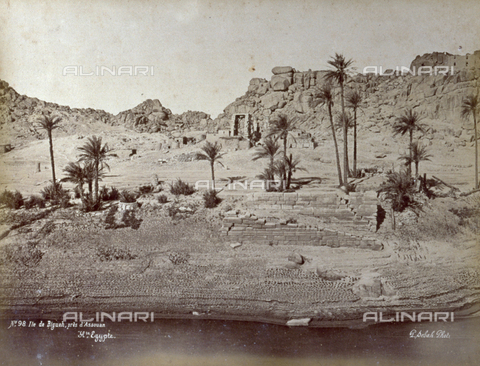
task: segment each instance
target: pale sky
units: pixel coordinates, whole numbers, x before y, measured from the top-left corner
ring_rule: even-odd
[[[256,77],[270,79],[273,66],[291,66],[301,71],[328,68],[327,60],[337,52],[355,60],[355,65],[360,72],[365,66],[376,65],[385,67],[408,66],[416,55],[436,51],[457,54],[472,53],[480,48],[480,0],[442,0],[434,1],[386,0],[382,1],[360,0],[257,0],[253,1],[179,0],[144,1],[100,0],[95,1],[51,0],[0,0],[0,78],[6,81],[21,94],[72,107],[103,109],[114,114],[133,107],[147,99],[158,99],[175,114],[190,110],[199,110],[211,114],[214,119],[227,105],[246,92],[250,79]],[[100,75],[88,76],[62,75],[65,66],[83,67],[84,74],[93,71],[96,67],[153,66],[153,75]]]

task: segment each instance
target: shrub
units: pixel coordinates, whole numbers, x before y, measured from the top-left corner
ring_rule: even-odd
[[[13,192],[5,190],[0,196],[0,203],[5,204],[8,208],[15,209],[19,209],[24,203],[23,197],[21,193],[18,191]]]
[[[124,203],[132,203],[136,202],[136,199],[137,197],[135,193],[127,191],[128,190],[123,190],[120,194],[120,201]]]
[[[59,205],[63,208],[68,207],[70,198],[69,195],[68,190],[64,189],[60,183],[55,184],[51,183],[41,191],[41,195],[43,196],[44,200],[49,201],[53,205]]]
[[[392,204],[392,210],[400,212],[409,207],[415,207],[417,204],[414,199],[415,190],[414,181],[407,172],[403,171],[404,172],[392,172],[387,175],[387,181],[382,183],[378,191],[379,193],[384,191],[387,199],[391,200]]]
[[[178,180],[171,184],[170,190],[172,194],[177,195],[190,195],[194,193],[195,191],[194,187],[186,182],[185,182],[180,179],[178,179]]]
[[[118,189],[114,187],[111,187],[110,190],[106,187],[102,187],[102,189],[100,191],[100,199],[103,201],[115,201],[120,199],[120,193]]]
[[[102,201],[98,199],[99,200],[94,200],[90,195],[86,195],[88,196],[85,196],[82,202],[83,207],[81,208],[86,212],[90,212],[97,211],[101,210],[102,206]]]
[[[217,196],[217,192],[216,191],[212,189],[213,190],[209,190],[204,193],[203,198],[205,203],[205,207],[208,208],[213,208],[217,206],[221,201],[221,199]]]
[[[26,209],[30,209],[34,207],[43,208],[45,208],[45,201],[41,196],[35,195],[33,195],[28,198],[28,199],[24,201],[24,205]]]
[[[168,201],[168,199],[166,195],[162,194],[163,195],[158,196],[157,201],[162,204],[167,203]]]
[[[148,185],[144,185],[139,187],[140,196],[141,195],[145,195],[153,192],[154,188],[153,185],[149,184]]]

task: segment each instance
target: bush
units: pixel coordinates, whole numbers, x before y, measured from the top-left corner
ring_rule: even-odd
[[[154,189],[153,185],[149,184],[148,185],[144,185],[139,187],[140,196],[141,195],[145,195],[153,192],[154,190]]]
[[[163,195],[158,196],[157,201],[162,204],[167,203],[168,201],[168,199],[166,195],[162,194]]]
[[[120,194],[120,201],[124,203],[132,203],[136,202],[136,199],[137,197],[135,193],[127,191],[128,190],[123,190]]]
[[[195,192],[195,188],[191,185],[185,182],[180,179],[179,179],[172,184],[171,185],[170,190],[172,194],[177,195],[190,195],[194,193]]]
[[[382,183],[378,191],[379,193],[384,191],[387,199],[391,200],[393,210],[399,212],[403,211],[406,207],[415,207],[418,205],[414,198],[415,193],[414,180],[408,173],[403,171],[404,172],[392,172],[387,175],[387,181]]]
[[[209,190],[204,193],[203,198],[205,202],[205,207],[208,208],[213,208],[217,206],[221,201],[221,199],[217,196],[217,192],[214,190]]]
[[[110,187],[110,191],[106,186],[102,187],[99,194],[102,201],[115,201],[120,199],[120,193],[118,189],[114,187]]]
[[[35,195],[33,195],[28,198],[28,199],[24,201],[24,205],[26,209],[30,209],[34,207],[43,208],[45,208],[45,201],[41,196]]]
[[[49,201],[53,205],[60,205],[63,209],[69,206],[70,197],[69,196],[68,190],[64,189],[60,183],[55,184],[51,183],[41,191],[41,195],[43,196],[44,200]]]
[[[86,195],[83,200],[82,203],[83,207],[81,208],[86,212],[90,212],[97,211],[101,210],[102,206],[102,201],[98,199],[99,200],[94,200],[90,195]]]
[[[8,208],[15,209],[19,209],[24,203],[23,197],[21,193],[18,191],[13,192],[5,190],[0,196],[0,203],[5,204]]]

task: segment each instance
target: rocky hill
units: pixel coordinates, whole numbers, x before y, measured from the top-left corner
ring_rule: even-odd
[[[66,135],[96,133],[111,126],[119,126],[139,132],[150,132],[169,131],[179,128],[201,125],[201,120],[205,125],[211,117],[204,112],[190,111],[185,112],[180,115],[174,114],[168,109],[163,106],[159,100],[147,100],[133,108],[114,115],[103,110],[72,108],[54,103],[42,101],[37,98],[33,98],[17,93],[6,81],[0,80],[0,136],[2,143],[21,144],[30,140],[41,139],[45,137],[45,132],[35,127],[35,121],[44,113],[49,112],[62,117],[63,122],[57,132],[59,136]]]
[[[391,127],[397,116],[401,115],[406,108],[413,108],[424,117],[423,122],[429,126],[426,137],[443,139],[446,135],[454,138],[456,144],[464,144],[472,138],[473,121],[469,120],[462,120],[460,116],[462,102],[465,97],[480,90],[480,64],[472,61],[468,67],[456,67],[453,73],[433,75],[414,76],[410,74],[387,76],[368,74],[351,75],[346,83],[345,95],[354,90],[360,91],[363,97],[363,104],[358,119],[360,129],[366,129],[374,133],[384,133],[391,137]],[[328,116],[319,99],[317,89],[325,82],[324,77],[325,71],[298,71],[291,67],[274,67],[270,80],[257,78],[251,80],[247,92],[225,108],[223,113],[216,118],[215,124],[219,129],[229,125],[232,115],[239,113],[251,113],[256,121],[268,120],[273,113],[280,113],[299,118],[299,127],[322,139],[329,133]],[[442,65],[438,56],[429,54],[416,57],[415,64],[430,61],[431,65]],[[340,100],[337,96],[334,112],[338,114],[340,109]],[[446,62],[452,62],[454,55],[442,58]],[[480,51],[476,51],[475,56],[480,56]]]
[[[221,129],[228,129],[233,115],[239,113],[250,113],[256,121],[267,121],[273,113],[283,113],[291,117],[299,117],[299,128],[312,133],[317,140],[329,138],[329,125],[327,113],[319,101],[317,89],[324,83],[325,70],[298,71],[288,65],[287,67],[273,67],[270,80],[259,78],[251,79],[247,92],[226,107],[223,112],[213,122],[206,113],[189,111],[179,115],[174,114],[158,100],[147,100],[135,107],[115,115],[101,110],[72,108],[18,94],[7,82],[0,80],[0,135],[4,143],[20,144],[29,140],[44,138],[45,134],[35,128],[34,121],[44,112],[52,112],[62,117],[65,122],[57,132],[62,135],[95,133],[109,126],[118,126],[137,131],[150,133],[189,130],[207,130],[211,132]],[[461,120],[460,115],[462,101],[465,96],[480,91],[480,51],[476,51],[473,55],[457,56],[444,53],[434,53],[416,57],[412,62],[412,66],[437,66],[441,65],[454,66],[454,72],[446,75],[427,75],[415,76],[410,74],[388,76],[355,74],[349,77],[346,83],[345,94],[353,90],[359,90],[363,97],[363,104],[358,117],[359,129],[391,136],[391,126],[398,115],[408,108],[413,108],[424,116],[424,122],[428,125],[427,138],[444,139],[446,135],[453,138],[448,144],[464,144],[471,141],[473,124],[471,120]],[[338,115],[340,103],[337,96],[334,111]]]

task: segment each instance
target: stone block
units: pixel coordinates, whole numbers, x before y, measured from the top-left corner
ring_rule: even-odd
[[[230,230],[230,232],[237,231],[245,231],[246,228],[242,226],[233,226]]]
[[[228,224],[228,223],[235,224],[242,224],[242,222],[243,220],[237,217],[225,217],[223,221]]]

